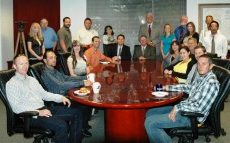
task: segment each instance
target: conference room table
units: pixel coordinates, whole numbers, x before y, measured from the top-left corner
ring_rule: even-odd
[[[144,143],[148,142],[148,138],[144,127],[145,115],[146,111],[150,108],[154,108],[162,106],[175,104],[177,102],[183,97],[183,93],[179,92],[169,92],[169,95],[162,97],[157,97],[151,94],[156,84],[168,85],[171,84],[176,84],[177,82],[175,78],[168,76],[164,76],[162,69],[162,64],[158,61],[123,61],[119,64],[101,64],[94,68],[93,72],[96,74],[96,81],[101,83],[101,89],[99,94],[94,94],[91,87],[86,87],[91,91],[88,95],[84,96],[80,96],[74,93],[75,89],[69,90],[68,95],[71,99],[81,104],[97,108],[101,108],[104,109],[105,134],[105,141],[109,143],[122,143],[120,142],[128,143],[126,142],[135,143]]]

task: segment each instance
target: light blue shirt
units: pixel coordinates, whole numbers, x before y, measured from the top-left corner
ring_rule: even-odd
[[[53,47],[54,43],[57,42],[58,38],[57,40],[57,36],[56,33],[52,28],[48,27],[44,29],[42,29],[42,33],[44,38],[44,45],[46,49],[54,48]]]

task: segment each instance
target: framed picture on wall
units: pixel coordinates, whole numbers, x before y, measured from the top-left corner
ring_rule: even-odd
[[[228,49],[230,50],[230,16],[230,3],[228,4],[200,4],[199,7],[199,31],[207,27],[206,26],[205,20],[207,15],[212,15],[215,21],[217,21],[219,24],[219,28],[221,33],[227,38],[228,42]]]

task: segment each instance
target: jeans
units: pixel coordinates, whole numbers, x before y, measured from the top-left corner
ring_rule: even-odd
[[[180,116],[182,115],[178,112],[176,115],[176,121],[172,121],[172,120],[168,118],[168,115],[173,108],[173,106],[166,106],[164,107],[154,108],[147,111],[146,116],[145,123],[145,127],[150,143],[172,143],[172,138],[171,140],[170,136],[163,130],[167,128],[181,127],[190,126],[190,120],[188,117]]]
[[[82,125],[82,116],[81,111],[78,110],[70,107],[71,108],[69,108],[65,106],[53,106],[48,109],[51,111],[52,116],[50,117],[44,117],[38,116],[37,119],[34,119],[34,117],[31,121],[31,126],[36,127],[53,130],[52,131],[54,132],[54,138],[55,143],[80,143],[82,139],[82,133],[81,135]]]

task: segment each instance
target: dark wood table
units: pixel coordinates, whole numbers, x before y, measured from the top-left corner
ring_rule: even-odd
[[[183,94],[178,92],[169,92],[169,95],[162,98],[156,97],[151,94],[153,88],[157,83],[166,84],[175,84],[176,80],[171,77],[165,77],[162,70],[161,66],[161,62],[155,61],[146,61],[138,62],[140,61],[128,62],[122,61],[120,65],[116,65],[112,64],[104,65],[101,64],[95,67],[94,71],[96,74],[96,81],[100,82],[102,86],[99,95],[93,95],[92,89],[89,86],[91,93],[87,96],[80,97],[80,96],[74,94],[75,89],[73,89],[68,92],[68,96],[73,100],[84,105],[95,107],[104,108],[105,114],[105,132],[106,142],[112,142],[116,143],[125,142],[123,143],[132,142],[132,143],[137,142],[143,143],[148,142],[147,134],[144,127],[145,113],[148,108],[157,107],[167,105],[180,100]]]

